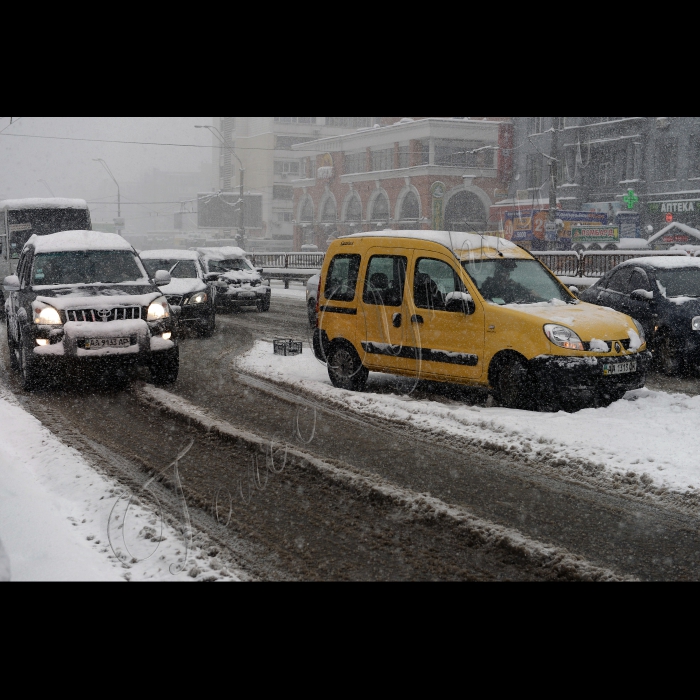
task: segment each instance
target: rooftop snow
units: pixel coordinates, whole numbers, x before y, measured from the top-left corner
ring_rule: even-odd
[[[86,200],[72,199],[63,199],[59,198],[43,199],[35,198],[33,199],[26,199],[8,200],[0,201],[0,209],[19,210],[56,209],[71,209],[88,210],[88,206]]]
[[[105,250],[114,251],[119,250],[132,251],[133,247],[123,238],[116,234],[90,231],[72,231],[43,236],[32,236],[26,245],[33,245],[37,253],[49,253],[94,250]]]
[[[208,258],[226,259],[229,258],[243,258],[247,257],[247,253],[240,248],[236,247],[222,247],[218,248],[197,248],[196,251],[200,254]]]
[[[700,259],[691,257],[681,256],[652,256],[635,259],[626,262],[621,266],[651,266],[657,269],[683,269],[700,267]]]
[[[193,250],[149,250],[141,253],[140,256],[143,260],[198,260],[200,256],[198,252]]]

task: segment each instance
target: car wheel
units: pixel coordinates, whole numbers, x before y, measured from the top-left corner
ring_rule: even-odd
[[[309,323],[312,329],[315,329],[317,326],[317,314],[316,310],[317,306],[315,300],[310,300],[307,305],[307,308]]]
[[[12,339],[11,331],[9,323],[9,319],[6,323],[7,337],[10,365],[11,370],[16,371],[20,370],[20,362],[18,352],[16,345]]]
[[[682,359],[680,358],[678,350],[669,334],[664,334],[658,340],[656,346],[655,358],[659,370],[664,374],[669,376],[678,374],[682,368]]]
[[[534,407],[530,373],[524,361],[518,358],[513,358],[504,363],[497,371],[494,383],[495,399],[500,405],[507,408],[528,410]]]
[[[179,348],[176,348],[167,352],[159,353],[157,357],[151,360],[150,368],[153,383],[161,386],[175,383],[179,375],[179,367],[180,363]]]
[[[41,374],[38,370],[36,361],[30,355],[21,336],[18,345],[18,350],[20,377],[22,388],[26,391],[32,391],[38,387],[41,378]]]
[[[369,372],[363,365],[359,356],[351,345],[344,343],[336,343],[330,350],[328,358],[328,370],[331,381],[336,388],[352,391],[362,391],[366,388]]]
[[[265,313],[269,312],[271,307],[271,294],[268,294],[263,301],[262,308],[262,312]]]
[[[216,330],[216,311],[212,309],[212,313],[209,320],[202,330],[202,337],[209,338],[213,336]]]

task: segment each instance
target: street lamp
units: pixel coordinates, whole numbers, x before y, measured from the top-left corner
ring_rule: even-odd
[[[118,234],[122,233],[124,226],[124,222],[122,218],[121,211],[121,197],[120,186],[108,165],[103,159],[93,159],[93,161],[101,164],[110,176],[114,182],[117,187],[118,193],[118,217],[115,221],[116,230]]]
[[[240,166],[240,221],[239,234],[241,246],[244,250],[247,246],[245,223],[245,169],[241,160],[235,152],[235,148],[231,142],[227,143],[226,139],[219,129],[213,126],[207,125],[195,125],[195,129],[206,129],[215,135],[225,149],[228,149],[238,162]]]

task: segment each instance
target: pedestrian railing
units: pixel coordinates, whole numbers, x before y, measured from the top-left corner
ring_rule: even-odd
[[[646,251],[595,251],[579,254],[575,252],[532,252],[533,257],[538,259],[558,276],[596,279],[603,277],[619,265],[627,261],[643,257],[660,256],[676,257],[681,256],[689,257],[685,251]]]
[[[259,268],[274,269],[295,269],[304,270],[310,269],[321,270],[325,257],[325,253],[274,253],[272,254],[252,254],[251,260],[254,266]]]

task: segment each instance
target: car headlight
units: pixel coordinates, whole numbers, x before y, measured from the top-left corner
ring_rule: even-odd
[[[55,308],[41,304],[34,304],[34,322],[38,325],[62,325],[60,314]]]
[[[642,346],[646,343],[646,341],[645,332],[643,326],[637,321],[638,320],[632,319],[636,327]],[[700,328],[697,329],[700,330]]]
[[[194,305],[203,304],[208,301],[208,296],[206,292],[201,292],[196,294],[189,298],[189,300],[185,303],[188,305]]]
[[[577,334],[573,331],[565,327],[557,325],[549,324],[544,327],[544,331],[549,340],[556,346],[569,350],[584,351],[583,343]]]
[[[700,331],[700,317],[695,317],[692,321],[692,329],[695,331]]]
[[[170,308],[166,298],[164,297],[160,297],[151,303],[148,310],[147,319],[149,322],[158,321],[170,317]]]

